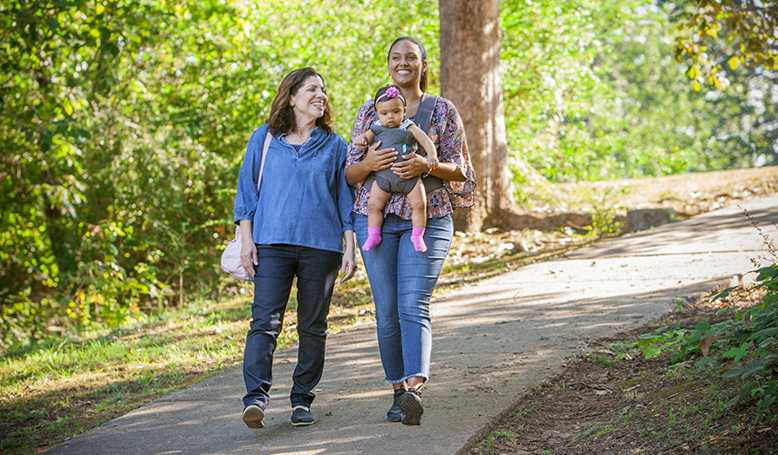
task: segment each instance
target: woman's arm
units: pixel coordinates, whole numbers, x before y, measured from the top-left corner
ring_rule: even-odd
[[[436,148],[433,142],[427,134],[414,124],[413,124],[408,127],[408,129],[413,135],[416,140],[422,147],[426,153],[427,160],[433,163],[438,161]],[[436,167],[434,164],[432,167]]]
[[[339,213],[343,234],[343,249],[344,249],[340,271],[341,277],[338,283],[342,283],[348,280],[354,275],[356,268],[355,246],[352,209],[354,204],[353,193],[346,180],[345,171],[345,167],[347,152],[347,147],[345,141],[340,140],[341,147],[338,154],[341,158],[338,162],[338,169],[336,176],[338,183],[338,199]]]
[[[436,168],[431,168],[428,162],[424,157],[417,154],[413,154],[406,159],[391,166],[391,168],[395,174],[402,178],[407,179],[413,178],[429,172],[429,174],[439,178],[445,181],[465,181],[466,177],[461,168],[455,163],[440,162]]]
[[[382,143],[376,141],[368,149],[363,160],[346,167],[346,178],[349,185],[354,185],[365,180],[369,174],[383,169],[387,169],[391,167],[397,156],[397,152],[393,149],[378,149]]]
[[[255,274],[254,266],[258,264],[256,245],[254,244],[252,230],[252,221],[245,219],[240,220],[239,226],[241,238],[241,245],[240,258],[241,264],[251,278],[253,278]]]
[[[345,231],[343,236],[344,250],[341,267],[339,273],[342,275],[338,283],[343,283],[352,278],[356,271],[356,261],[354,232],[350,230]]]
[[[358,138],[364,133],[370,130],[370,126],[375,118],[375,113],[372,107],[372,102],[368,102],[361,107],[357,114],[352,127],[351,142],[348,149],[346,172],[346,176],[348,184],[353,186],[365,180],[371,172],[389,168],[396,158],[396,152],[392,149],[387,149],[377,150],[381,142],[375,142],[367,149],[363,146],[357,144]]]
[[[241,238],[241,247],[240,256],[241,264],[252,279],[254,275],[254,267],[257,263],[257,253],[253,238],[252,223],[257,205],[257,180],[260,166],[261,150],[265,140],[270,140],[266,135],[267,128],[259,128],[253,133],[248,143],[245,156],[239,173],[237,190],[234,202],[233,220],[239,227]]]

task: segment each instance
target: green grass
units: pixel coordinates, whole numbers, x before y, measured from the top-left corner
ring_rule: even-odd
[[[519,436],[518,434],[512,431],[500,430],[496,430],[488,433],[482,446],[480,449],[481,455],[493,455],[497,453],[494,446],[496,440],[499,440],[512,442],[516,440]]]
[[[105,334],[87,334],[80,339],[51,340],[5,356],[0,363],[0,431],[4,435],[0,445],[0,453],[13,452],[54,443],[128,411],[158,396],[200,380],[240,360],[246,321],[250,314],[250,306],[244,297],[205,306],[201,304],[168,311]],[[281,345],[293,343],[296,335],[287,329],[281,336]]]

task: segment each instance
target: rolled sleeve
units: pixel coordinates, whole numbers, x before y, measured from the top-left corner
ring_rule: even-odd
[[[258,198],[257,188],[256,184],[261,162],[261,148],[266,128],[258,128],[252,135],[248,142],[244,159],[239,174],[237,186],[237,190],[234,202],[233,219],[234,223],[238,224],[242,220],[253,220],[256,211]]]

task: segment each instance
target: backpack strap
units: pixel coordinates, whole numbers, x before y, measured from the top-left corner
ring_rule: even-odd
[[[259,192],[260,186],[265,165],[266,158],[269,146],[271,141],[273,137],[270,132],[270,129],[268,128],[263,140],[260,168],[258,173],[257,182],[257,192]]]
[[[433,112],[439,97],[437,97],[432,95],[424,94],[414,117],[417,121],[415,122],[421,130],[428,134],[431,127]],[[441,179],[433,176],[428,176],[422,179],[425,189],[428,193],[436,189],[443,187],[443,183]]]
[[[424,94],[421,101],[414,118],[419,120],[416,123],[419,128],[426,133],[429,134],[429,130],[431,126],[433,112],[438,99],[436,96]]]

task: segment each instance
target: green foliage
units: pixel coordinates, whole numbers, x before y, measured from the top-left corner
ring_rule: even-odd
[[[142,0],[82,0],[25,2],[13,0],[0,5],[3,43],[0,47],[0,137],[5,151],[0,156],[0,347],[101,324],[114,325],[153,309],[179,304],[189,297],[215,293],[221,288],[217,259],[223,243],[231,233],[230,216],[235,180],[248,136],[266,118],[275,89],[285,72],[304,65],[314,66],[324,75],[336,113],[336,131],[347,136],[355,110],[386,81],[386,46],[399,35],[414,35],[427,45],[433,93],[438,91],[438,4],[405,0],[246,2]],[[556,181],[610,178],[716,168],[771,161],[776,103],[765,100],[745,122],[744,103],[757,90],[767,94],[774,83],[763,75],[731,86],[731,91],[713,100],[694,92],[673,57],[670,12],[647,0],[611,1],[576,0],[552,1],[507,0],[501,3],[506,119],[509,147],[544,175]],[[598,229],[609,230],[611,214],[601,213]],[[520,171],[515,173],[518,189],[528,180]]]
[[[143,272],[145,260],[126,261],[130,250],[122,248],[125,241],[132,241],[132,225],[122,218],[110,220],[111,202],[120,188],[110,185],[110,163],[122,144],[121,119],[116,107],[124,99],[130,78],[123,61],[165,32],[161,25],[169,15],[156,6],[136,1],[113,2],[105,5],[82,1],[62,2],[6,2],[2,8],[3,38],[0,60],[5,75],[0,90],[1,99],[0,138],[9,150],[0,157],[0,176],[2,216],[0,220],[0,242],[3,246],[0,286],[2,342],[38,335],[54,316],[69,316],[80,323],[96,318],[91,308],[129,308],[122,300],[142,292],[142,286],[157,282],[154,276]],[[88,235],[97,229],[109,233],[106,237]],[[129,278],[129,284],[118,282],[116,278]]]
[[[516,160],[524,160],[552,181],[594,180],[657,175],[774,163],[776,137],[770,126],[776,117],[772,88],[776,81],[771,73],[760,70],[732,74],[728,91],[696,92],[685,75],[688,66],[673,59],[678,28],[677,18],[686,3],[657,2],[642,0],[580,0],[550,1],[507,0],[502,3],[504,91],[508,145]],[[514,165],[514,184],[517,202],[526,199],[522,192],[527,177]]]
[[[338,2],[241,2],[193,1],[179,2],[132,0],[106,2],[77,0],[61,2],[7,2],[0,7],[4,45],[0,47],[2,69],[0,136],[8,151],[0,156],[0,208],[0,257],[1,345],[99,324],[115,325],[148,309],[181,303],[187,295],[211,293],[219,289],[218,255],[227,236],[236,176],[248,136],[266,118],[275,88],[285,73],[298,66],[313,65],[324,74],[335,106],[337,131],[346,134],[355,111],[387,78],[384,68],[387,44],[400,34],[412,34],[429,44],[430,60],[437,61],[437,10],[431,2],[389,1],[344,5]]]
[[[678,30],[675,46],[676,59],[684,64],[685,73],[695,91],[706,89],[705,99],[720,115],[714,121],[709,147],[713,155],[722,156],[724,166],[736,166],[773,164],[777,162],[775,145],[778,141],[778,131],[774,127],[778,97],[775,87],[778,80],[778,6],[775,1],[742,2],[705,0],[693,2],[683,2],[670,14]]]
[[[683,33],[678,36],[676,42],[677,59],[687,61],[689,65],[687,73],[697,91],[705,85],[719,90],[728,85],[727,70],[737,70],[739,66],[763,67],[774,71],[778,70],[778,4],[773,0],[756,1],[716,0],[696,0],[680,12]]]
[[[636,346],[646,358],[650,359],[669,352],[674,363],[697,358],[699,367],[715,369],[725,378],[738,381],[741,386],[739,399],[745,401],[755,401],[758,410],[764,414],[778,401],[778,378],[775,373],[778,368],[778,263],[757,270],[756,286],[768,292],[760,304],[731,313],[729,317],[717,323],[701,322],[693,329],[667,327],[643,337],[637,341]],[[727,297],[731,289],[718,293],[715,298]]]

